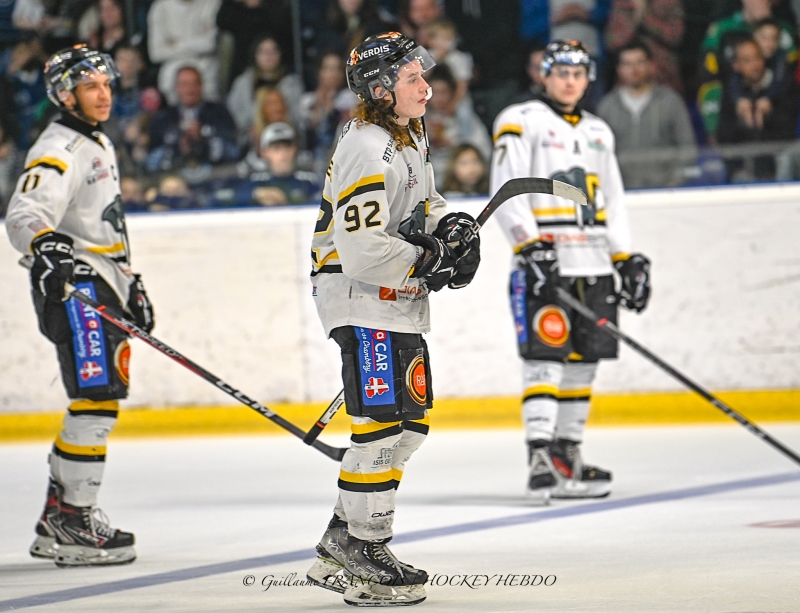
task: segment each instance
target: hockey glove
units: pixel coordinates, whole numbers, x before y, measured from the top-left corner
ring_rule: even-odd
[[[139,274],[135,274],[134,279],[130,286],[128,303],[127,307],[133,317],[135,324],[146,332],[151,332],[154,326],[154,312],[153,307],[146,293]]]
[[[551,242],[538,240],[526,246],[518,253],[528,277],[528,286],[533,295],[551,302],[556,302],[556,288],[559,276],[557,255],[554,244]]]
[[[68,297],[65,292],[65,283],[74,281],[74,269],[75,265],[73,243],[72,237],[59,233],[50,231],[35,238],[31,244],[34,256],[34,260],[31,272],[31,280],[34,287],[49,300],[56,302],[65,301]]]
[[[468,213],[450,213],[442,218],[433,234],[434,237],[443,240],[448,246],[452,248],[458,257],[456,265],[456,271],[447,286],[452,289],[459,289],[468,285],[474,277],[480,263],[480,238],[477,234],[467,243],[467,231],[474,226],[475,220]]]
[[[614,265],[621,279],[621,289],[619,293],[620,303],[628,309],[640,312],[646,308],[650,293],[650,262],[644,255],[634,254],[626,259],[617,261]]]
[[[410,278],[420,278],[424,279],[429,290],[435,292],[440,290],[448,284],[455,273],[458,258],[452,249],[440,239],[426,233],[414,233],[407,236],[406,241],[412,244],[423,248],[423,252],[419,257]]]

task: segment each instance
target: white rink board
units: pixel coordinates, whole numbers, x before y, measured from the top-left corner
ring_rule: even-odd
[[[790,185],[634,192],[627,194],[635,248],[652,258],[654,291],[650,306],[641,316],[623,312],[621,327],[642,344],[710,389],[787,389],[800,387],[800,248],[800,186]],[[249,395],[266,402],[303,402],[329,400],[341,386],[336,344],[325,339],[314,307],[308,278],[310,241],[318,210],[315,206],[261,210],[153,213],[128,215],[134,266],[141,274],[156,308],[158,338]],[[514,396],[520,392],[520,368],[506,295],[511,252],[497,225],[491,220],[482,232],[482,267],[472,286],[457,292],[446,289],[432,297],[433,330],[429,337],[436,397]],[[63,409],[65,401],[53,347],[38,332],[25,271],[15,264],[19,256],[4,237],[0,242],[0,326],[0,412],[26,412]],[[174,406],[234,404],[228,396],[139,341],[133,341],[130,406]],[[596,388],[600,393],[681,389],[678,384],[625,346],[619,361],[602,364]],[[487,200],[450,201],[451,209],[478,213]]]

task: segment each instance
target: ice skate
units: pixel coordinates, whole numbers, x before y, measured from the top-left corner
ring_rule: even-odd
[[[578,443],[564,439],[559,439],[550,446],[550,455],[556,471],[557,483],[551,493],[552,498],[566,499],[577,498],[599,498],[608,496],[611,491],[612,473],[597,467],[583,464]]]
[[[63,490],[62,486],[50,477],[48,488],[47,497],[44,510],[35,528],[36,537],[29,550],[31,556],[38,558],[48,559],[52,559],[56,557],[56,534],[54,522],[56,521],[59,514],[59,507]]]
[[[307,573],[308,580],[318,586],[343,594],[346,590],[361,584],[344,566],[345,557],[348,546],[348,539],[347,522],[334,515],[316,549],[317,553],[317,559]]]
[[[134,535],[111,527],[105,514],[98,507],[76,507],[62,501],[60,514],[56,526],[56,540],[57,544],[55,562],[57,566],[62,567],[129,564],[135,560]]]
[[[558,481],[557,472],[554,466],[547,446],[533,446],[529,444],[529,473],[526,492],[528,498],[536,502],[543,504],[549,504],[551,494]]]

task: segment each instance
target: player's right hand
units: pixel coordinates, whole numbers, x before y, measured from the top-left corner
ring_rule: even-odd
[[[423,278],[429,290],[435,292],[440,290],[448,284],[456,271],[457,267],[458,256],[444,241],[429,234],[419,232],[411,234],[405,239],[408,243],[424,248],[423,252],[416,262],[411,278]]]
[[[74,281],[74,269],[75,265],[73,243],[72,237],[59,233],[51,231],[36,237],[31,244],[34,260],[31,272],[31,278],[34,289],[35,288],[51,301],[64,301],[68,299],[65,290],[65,283]]]
[[[518,254],[528,276],[528,287],[535,296],[555,302],[556,294],[555,290],[559,276],[557,255],[554,244],[548,241],[538,240],[525,246]]]

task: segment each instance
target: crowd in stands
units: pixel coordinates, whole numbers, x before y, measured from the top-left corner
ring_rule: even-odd
[[[598,75],[581,105],[612,126],[625,185],[634,188],[800,179],[798,31],[800,0],[0,0],[0,215],[10,194],[29,146],[56,113],[45,92],[42,70],[49,53],[82,41],[112,54],[121,75],[115,86],[114,113],[103,128],[118,148],[124,200],[129,210],[162,210],[220,206],[261,206],[318,202],[326,169],[342,126],[359,100],[346,87],[344,65],[351,49],[368,35],[400,30],[428,48],[438,65],[425,76],[434,92],[425,119],[438,187],[448,197],[486,194],[493,118],[507,105],[539,97],[544,89],[539,69],[545,43],[557,38],[582,40],[597,61]]]

